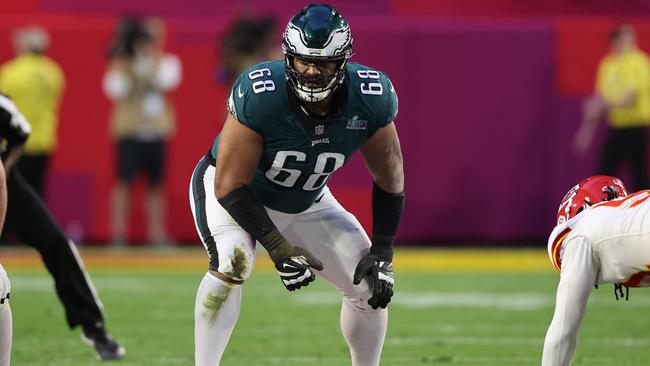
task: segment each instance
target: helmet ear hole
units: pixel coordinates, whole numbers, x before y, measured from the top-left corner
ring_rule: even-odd
[[[620,179],[610,176],[599,175],[586,178],[569,190],[563,199],[558,210],[557,216],[558,220],[562,217],[569,220],[590,206],[605,201],[627,196],[627,191]]]
[[[618,191],[620,190],[615,186],[605,186],[607,187],[603,187],[603,194],[604,192],[607,197],[606,198],[602,200],[606,201],[618,198],[619,196]]]

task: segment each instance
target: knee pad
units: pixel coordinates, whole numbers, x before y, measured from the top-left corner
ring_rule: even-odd
[[[233,235],[221,235],[214,240],[217,244],[218,260],[216,271],[217,271],[231,279],[240,282],[244,282],[251,275],[255,260],[255,243],[251,244],[250,239],[238,233],[233,233]],[[211,270],[213,266],[211,263]]]
[[[343,300],[347,305],[356,310],[371,314],[380,312],[381,308],[374,309],[368,304],[368,300],[373,296],[373,291],[367,279],[363,279],[360,284],[351,287],[341,292],[343,296]],[[352,280],[350,277],[350,283]]]
[[[6,272],[0,264],[0,310],[9,305],[8,304],[8,300],[10,295],[11,287],[9,279]]]
[[[252,272],[252,269],[254,265],[254,257],[247,255],[245,251],[235,248],[232,252],[225,256],[226,260],[220,255],[220,262],[218,267],[218,271],[228,277],[236,281],[242,282],[249,278]]]
[[[387,308],[385,309],[380,308],[374,309],[368,304],[368,299],[364,298],[354,297],[356,298],[343,297],[344,306],[347,306],[356,311],[368,314],[378,314],[383,311],[387,311]]]

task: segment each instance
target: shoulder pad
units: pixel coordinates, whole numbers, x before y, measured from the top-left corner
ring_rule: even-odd
[[[261,127],[259,124],[264,120],[263,116],[270,111],[273,111],[283,99],[285,88],[284,61],[273,61],[260,63],[252,67],[241,74],[234,83],[229,96],[227,104],[227,110],[241,123],[259,132]]]
[[[388,76],[384,73],[367,66],[351,62],[348,66],[348,85],[350,93],[363,102],[360,104],[366,106],[369,110],[370,114],[375,116],[375,121],[381,128],[394,120],[398,113],[398,98],[394,87]]]

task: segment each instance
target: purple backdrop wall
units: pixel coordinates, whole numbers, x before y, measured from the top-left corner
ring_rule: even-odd
[[[553,227],[556,209],[565,192],[579,180],[596,172],[599,142],[591,154],[577,157],[572,150],[572,141],[581,118],[581,98],[562,95],[554,86],[555,64],[555,27],[552,19],[502,22],[470,19],[412,21],[383,21],[381,29],[373,27],[371,22],[355,19],[357,60],[370,60],[373,66],[387,71],[393,80],[400,97],[400,112],[397,122],[405,158],[407,206],[399,238],[404,242],[464,242],[543,241]],[[338,178],[367,184],[361,161],[356,161]]]
[[[579,120],[579,99],[562,96],[554,89],[554,25],[552,20],[503,21],[468,19],[419,19],[361,15],[362,11],[352,11],[348,16],[354,34],[355,56],[353,60],[387,72],[393,81],[400,98],[400,113],[396,122],[401,138],[405,161],[407,206],[399,237],[400,242],[501,241],[542,241],[552,228],[555,209],[562,196],[576,181],[592,172],[595,156],[576,158],[571,154],[570,143]],[[213,136],[216,124],[215,120],[223,110],[223,100],[207,99],[215,106],[196,101],[195,86],[202,83],[204,91],[213,87],[209,79],[213,41],[228,20],[226,16],[210,18],[192,17],[170,17],[169,22],[175,30],[175,42],[188,68],[209,70],[189,75],[177,96],[180,111],[185,110],[184,127],[194,132],[177,138],[178,153],[171,163],[176,170],[190,170],[199,152],[180,162],[176,161],[190,149],[204,150],[203,145],[194,148],[196,135]],[[174,176],[172,188],[174,210],[183,218],[173,220],[178,232],[189,235],[178,239],[196,240],[187,207],[187,173]],[[368,194],[369,178],[358,156],[332,178],[332,187],[358,188]],[[48,3],[54,8],[73,1],[58,0]],[[102,61],[93,61],[97,76],[101,75]],[[88,89],[98,94],[98,81],[92,80]],[[106,109],[107,102],[99,95],[99,103]],[[64,199],[54,206],[68,207]],[[91,189],[84,195],[96,197]],[[102,235],[101,229],[93,229],[96,235]],[[93,222],[107,221],[95,216]],[[108,176],[101,179],[108,186]],[[206,117],[212,124],[202,123]]]
[[[388,71],[400,96],[400,112],[397,122],[405,158],[407,207],[399,237],[403,242],[445,241],[493,241],[542,240],[550,231],[557,202],[572,183],[565,170],[555,164],[567,151],[558,151],[558,142],[566,138],[566,131],[575,129],[577,102],[562,100],[553,90],[553,27],[550,21],[504,25],[473,21],[444,21],[416,23],[395,20],[382,23],[381,30],[358,18],[354,23],[357,60],[369,60],[373,66]],[[333,182],[358,180],[360,184],[368,184],[361,162],[355,161]]]

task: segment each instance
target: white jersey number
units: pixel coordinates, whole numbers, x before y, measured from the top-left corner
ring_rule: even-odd
[[[275,157],[271,167],[266,171],[265,176],[270,180],[275,183],[285,187],[293,187],[296,183],[302,173],[299,169],[292,169],[284,167],[288,158],[292,157],[298,162],[302,162],[306,161],[306,154],[298,151],[279,151]],[[345,156],[339,153],[325,152],[318,155],[316,163],[314,167],[314,173],[309,176],[301,189],[307,191],[312,191],[320,189],[325,185],[330,174],[344,165]],[[333,161],[333,165],[327,170],[329,161]]]
[[[268,91],[275,91],[275,85],[273,80],[258,80],[252,83],[252,88],[254,93],[257,94]],[[271,71],[267,68],[261,68],[263,69],[252,70],[248,75],[249,79],[253,80],[267,76],[271,76]]]
[[[383,95],[383,85],[379,82],[371,82],[365,83],[365,82],[360,84],[361,93],[368,95]],[[380,78],[380,74],[378,71],[370,70],[357,70],[357,75],[362,79],[378,80]]]

